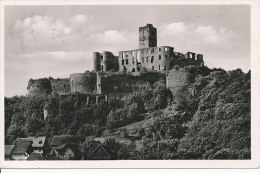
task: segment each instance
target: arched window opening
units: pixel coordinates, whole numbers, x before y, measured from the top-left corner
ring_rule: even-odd
[[[160,69],[160,64],[158,67],[159,71]]]
[[[159,55],[159,60],[161,60],[161,55]]]
[[[151,62],[152,64],[154,60],[154,56],[152,56],[151,58]]]
[[[103,72],[103,66],[102,64],[101,69]]]
[[[135,72],[135,68],[134,69],[133,67],[132,72]]]

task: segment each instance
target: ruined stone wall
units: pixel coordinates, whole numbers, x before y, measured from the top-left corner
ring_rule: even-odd
[[[179,52],[175,52],[174,55],[174,61],[171,62],[171,67],[175,67],[173,66],[177,65],[182,68],[190,66],[191,67],[202,67],[204,66],[203,55],[201,54],[197,54],[192,52],[188,52],[185,54],[183,54]]]
[[[28,95],[31,96],[40,95],[51,94],[52,90],[50,80],[46,78],[43,78],[39,79],[35,79],[37,80],[30,79],[28,83],[27,89],[28,91]]]
[[[93,52],[93,56],[94,70],[95,72],[100,71],[101,71],[101,54],[98,52]]]
[[[108,97],[109,96],[97,94],[88,93],[90,94],[76,93],[71,93],[69,94],[60,95],[59,98],[60,101],[65,100],[70,100],[68,101],[75,103],[73,104],[77,104],[77,106],[82,106],[87,105],[94,104],[98,103],[102,101],[107,101]]]
[[[114,94],[127,93],[135,91],[142,89],[150,88],[151,90],[153,87],[154,83],[160,80],[164,80],[165,82],[165,74],[163,73],[145,73],[147,74],[143,74],[140,76],[135,76],[127,74],[115,74],[109,75],[99,76],[101,85],[100,90],[98,93],[103,94]]]
[[[189,70],[184,68],[182,68],[178,70],[174,69],[170,70],[166,78],[166,84],[167,88],[171,90],[174,93],[178,91],[180,89],[188,84],[188,81],[187,81],[189,73]]]
[[[73,93],[77,92],[82,93],[91,93],[96,92],[96,73],[92,72],[84,72],[86,73],[81,73],[71,74],[70,77],[70,84],[71,92]]]
[[[155,47],[140,49],[125,51],[123,51],[119,52],[119,61],[120,71],[132,72],[133,74],[137,74],[140,72],[141,68],[145,68],[149,71],[161,71],[170,70],[171,68],[171,61],[173,61],[174,55],[173,57],[174,52],[174,48],[172,47],[166,46],[163,46],[159,47]]]
[[[70,80],[69,78],[65,78],[61,79],[59,78],[57,79],[50,79],[52,89],[52,93],[55,94],[64,94],[69,93],[71,89],[70,88]]]
[[[118,56],[114,56],[113,53],[106,51],[102,52],[104,53],[94,52],[93,55],[94,67],[94,71],[105,71],[103,72],[112,71],[118,71],[119,67],[118,62]]]

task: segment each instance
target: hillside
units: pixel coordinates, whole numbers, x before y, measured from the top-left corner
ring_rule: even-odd
[[[195,71],[191,71],[187,81],[188,85],[182,88],[177,92],[173,93],[165,87],[165,81],[158,81],[153,85],[153,89],[143,89],[123,95],[117,95],[95,104],[86,105],[84,98],[79,96],[73,97],[66,97],[62,98],[57,95],[47,95],[28,97],[23,96],[19,97],[5,98],[5,124],[6,144],[10,144],[18,137],[23,137],[32,135],[43,134],[51,137],[55,134],[69,134],[88,137],[92,136],[102,138],[115,138],[120,142],[115,146],[116,140],[109,144],[109,140],[105,142],[110,146],[114,146],[114,151],[119,159],[237,159],[250,159],[250,143],[251,137],[250,128],[250,97],[251,93],[250,86],[250,72],[244,73],[239,69],[227,72],[221,69],[209,69],[205,68],[202,72]],[[43,115],[43,108],[48,108],[49,115],[45,121]],[[90,143],[94,141],[86,141]]]

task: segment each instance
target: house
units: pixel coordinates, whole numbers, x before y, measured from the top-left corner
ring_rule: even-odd
[[[116,160],[116,157],[109,148],[101,144],[102,145],[100,145],[89,155],[88,159],[91,160]]]
[[[71,135],[54,135],[52,140],[50,144],[51,147],[55,149],[57,147],[63,144],[68,143],[69,143],[72,137]]]
[[[13,148],[10,154],[10,160],[26,160],[33,151],[32,145],[32,141],[16,140]]]
[[[63,144],[55,148],[56,157],[57,156],[58,156],[62,158],[62,159],[69,160],[80,160],[82,156],[82,154],[80,150],[73,144]]]
[[[41,153],[36,153],[32,152],[28,158],[25,160],[35,160],[33,161],[38,160],[39,160],[39,158],[43,157]]]
[[[10,160],[10,155],[12,150],[14,146],[15,145],[5,145],[5,160]]]
[[[50,147],[48,142],[46,138],[46,136],[39,136],[35,137],[21,138],[17,138],[17,140],[26,141],[32,141],[33,152],[36,153],[40,153],[44,156],[46,156],[47,153],[50,152],[51,147]]]

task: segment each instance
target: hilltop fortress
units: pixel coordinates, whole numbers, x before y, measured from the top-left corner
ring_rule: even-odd
[[[27,88],[29,96],[47,94],[53,94],[66,95],[75,93],[84,94],[92,96],[116,94],[121,93],[126,93],[146,87],[151,88],[156,81],[160,80],[164,80],[168,88],[172,91],[179,87],[185,85],[185,80],[187,75],[187,71],[184,67],[204,67],[203,55],[192,52],[188,52],[185,54],[175,51],[174,47],[166,46],[157,46],[157,29],[152,24],[148,24],[143,27],[139,27],[139,49],[123,51],[119,51],[119,56],[113,55],[113,53],[108,51],[98,52],[93,52],[94,71],[90,72],[71,74],[69,78],[59,79],[48,78],[36,79],[30,79]],[[178,70],[172,69],[174,66],[178,66],[184,69]],[[145,74],[145,72],[150,72],[151,76]]]

